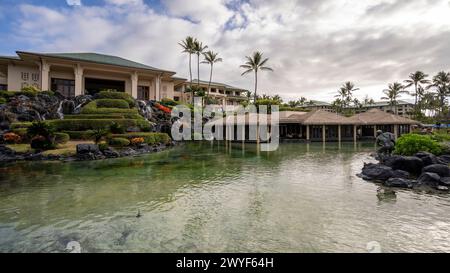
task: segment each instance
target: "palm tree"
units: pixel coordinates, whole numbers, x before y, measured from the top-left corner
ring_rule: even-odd
[[[208,47],[206,44],[204,47],[203,43],[197,40],[194,41],[193,49],[195,53],[197,56],[197,85],[199,88],[200,84],[200,69],[199,71],[200,63],[200,56]]]
[[[433,77],[432,84],[431,84],[426,88],[430,88],[434,87],[435,88],[437,92],[437,96],[439,100],[439,114],[442,114],[444,110],[445,106],[445,100],[448,95],[449,97],[450,91],[450,73],[449,73],[442,71],[437,74],[437,75]]]
[[[258,51],[255,52],[254,52],[252,56],[247,56],[245,57],[247,61],[242,65],[239,67],[246,69],[241,75],[242,76],[248,73],[253,72],[255,73],[255,86],[254,97],[254,101],[256,104],[257,96],[258,70],[265,71],[273,71],[273,69],[264,65],[270,60],[268,58],[264,59],[263,58],[263,53],[262,53]]]
[[[207,94],[208,98],[209,97],[209,93],[211,82],[212,82],[213,68],[214,63],[222,62],[223,60],[223,59],[218,57],[218,53],[216,53],[212,51],[208,51],[204,53],[203,53],[205,60],[201,62],[210,65],[210,77],[208,85]]]
[[[367,106],[375,104],[375,101],[367,95],[366,95],[364,99],[363,104],[365,106]]]
[[[194,54],[195,53],[194,48],[194,44],[196,40],[196,39],[190,36],[187,36],[184,40],[179,43],[178,43],[183,49],[182,53],[187,53],[189,57],[189,67],[190,81],[191,86],[192,84],[192,69],[191,65],[192,59],[192,54]]]
[[[389,105],[394,108],[394,113],[397,114],[397,109],[396,104],[397,106],[397,100],[403,92],[404,93],[408,93],[408,92],[404,90],[404,86],[400,83],[396,82],[388,85],[388,89],[383,90],[383,93],[387,96],[380,99],[385,100],[389,100]]]
[[[343,107],[344,108],[350,104],[352,102],[353,98],[353,92],[359,90],[359,88],[355,88],[355,84],[349,81],[345,83],[344,83],[338,91],[338,95],[335,97],[340,97],[341,99],[341,103]]]
[[[419,92],[419,88],[421,87],[421,84],[428,84],[431,82],[425,78],[429,76],[421,71],[415,71],[417,72],[409,74],[409,79],[408,79],[404,81],[406,84],[405,88],[407,88],[414,85],[414,91],[416,91],[412,94],[415,98],[415,110],[417,113],[417,108]]]

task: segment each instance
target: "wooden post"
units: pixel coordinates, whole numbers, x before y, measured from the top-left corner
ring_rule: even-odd
[[[378,137],[377,136],[377,127],[378,126],[374,125],[374,138]]]
[[[341,125],[338,125],[338,141],[340,144],[341,140]]]
[[[394,126],[394,134],[396,140],[398,137],[398,126],[396,123]]]
[[[353,128],[353,135],[354,141],[356,144],[357,138],[357,125],[354,125]]]
[[[323,142],[326,142],[326,129],[324,124],[322,127],[322,138]]]
[[[306,140],[309,141],[310,139],[310,130],[309,125],[306,125]]]

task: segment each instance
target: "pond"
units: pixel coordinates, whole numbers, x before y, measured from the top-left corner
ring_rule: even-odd
[[[190,143],[163,152],[139,157],[90,162],[28,162],[0,166],[0,252],[67,252],[66,247],[69,242],[78,241],[83,252],[367,252],[373,249],[385,252],[450,252],[450,197],[446,195],[433,195],[397,189],[395,194],[381,194],[379,185],[364,181],[357,176],[365,162],[374,162],[369,153],[374,151],[373,143],[314,144],[285,143],[275,152],[258,152],[254,145],[224,145],[205,143]]]

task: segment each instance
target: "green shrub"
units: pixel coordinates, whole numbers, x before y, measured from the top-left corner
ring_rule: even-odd
[[[120,99],[99,99],[95,100],[98,109],[99,108],[111,108],[128,109],[130,108],[128,102],[124,100]]]
[[[130,141],[126,138],[122,138],[118,137],[119,138],[113,138],[109,139],[109,145],[119,147],[125,147],[130,145]]]
[[[110,132],[114,134],[121,134],[125,133],[125,128],[119,124],[115,122],[111,124],[109,128]]]
[[[69,135],[71,140],[87,140],[91,139],[92,134],[92,130],[86,130],[84,131],[62,131],[65,133]]]
[[[430,137],[425,135],[411,134],[406,134],[397,139],[395,147],[395,153],[401,155],[405,155],[409,156],[422,151],[429,152],[438,155],[442,153],[442,149],[439,143]]]
[[[165,133],[153,133],[155,132],[150,133],[140,132],[142,133],[137,133],[117,134],[113,134],[112,137],[117,138],[125,138],[130,140],[134,138],[144,138],[146,144],[153,145],[159,143],[165,144],[169,144],[171,141],[171,139],[169,135]]]
[[[59,133],[54,133],[55,139],[55,143],[58,144],[63,144],[67,143],[70,139],[70,138],[69,134],[65,133],[57,132]]]
[[[437,130],[436,132],[435,130],[431,136],[432,139],[441,142],[446,141],[450,141],[450,134],[447,133],[446,130]]]
[[[107,129],[103,128],[97,128],[93,130],[92,131],[91,136],[96,144],[100,143],[100,142],[103,138],[108,136],[110,133]]]
[[[20,136],[22,139],[26,139],[28,137],[27,132],[27,128],[15,128],[17,129],[12,129],[11,131],[16,134]]]
[[[44,95],[53,96],[55,95],[55,92],[51,91],[42,91],[37,94],[41,95],[40,94]]]
[[[129,107],[134,107],[135,103],[135,102],[134,98],[130,95],[126,93],[122,92],[116,92],[104,91],[100,91],[96,96],[96,98],[101,99],[121,99],[127,101],[127,102],[129,105]]]
[[[125,117],[124,115],[120,114],[112,114],[108,115],[108,114],[103,115],[89,114],[81,114],[77,115],[64,115],[64,119],[124,119]],[[133,118],[135,117],[130,117]]]
[[[130,114],[134,114],[138,115],[139,114],[137,109],[132,109],[112,108],[97,108],[97,104],[96,101],[92,101],[84,106],[81,111],[81,114]]]
[[[0,98],[0,106],[2,104],[6,104],[7,102],[7,100],[5,98],[1,97]]]
[[[103,142],[99,144],[98,145],[100,150],[103,151],[108,149],[109,148],[109,144],[104,142]]]
[[[90,130],[98,128],[109,128],[110,124],[116,123],[125,128],[132,127],[137,127],[143,130],[147,130],[151,126],[149,122],[145,120],[131,119],[71,119],[67,119],[63,120],[53,120],[47,121],[54,125],[58,131],[77,131]]]
[[[55,131],[55,127],[52,123],[40,121],[34,121],[36,122],[32,122],[31,126],[28,127],[27,132],[28,136],[32,137],[39,136],[43,136],[47,138],[51,137]]]
[[[167,98],[163,98],[161,101],[161,104],[165,106],[175,106],[179,105],[179,103],[171,99]]]
[[[11,123],[10,126],[11,129],[28,128],[29,127],[32,125],[32,122],[13,122],[15,123]]]

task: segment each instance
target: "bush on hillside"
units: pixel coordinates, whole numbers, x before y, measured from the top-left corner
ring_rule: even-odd
[[[78,115],[64,115],[64,119],[123,119],[125,118],[124,114],[109,114],[111,115],[106,114],[102,115],[90,114],[80,114]],[[126,117],[132,119],[136,117]]]
[[[10,128],[13,129],[27,128],[31,126],[32,124],[32,122],[15,122],[10,124]]]
[[[130,141],[126,138],[110,138],[108,144],[109,142],[109,145],[117,147],[125,147],[130,145]]]
[[[58,144],[66,144],[70,139],[70,138],[69,134],[65,133],[57,132],[59,133],[54,133],[55,139],[55,143]]]
[[[179,102],[175,101],[172,99],[167,98],[163,98],[161,101],[161,104],[165,106],[174,106],[179,105]]]
[[[138,115],[139,114],[137,109],[132,109],[112,108],[98,108],[97,105],[96,101],[92,101],[84,106],[81,111],[81,114],[98,114],[102,115],[109,114],[134,114]]]
[[[3,135],[3,139],[6,143],[11,144],[17,144],[21,142],[22,138],[18,135],[12,132],[10,132]]]
[[[130,140],[136,138],[143,138],[145,143],[152,145],[160,143],[164,144],[168,144],[172,141],[169,135],[165,133],[158,133],[152,132],[150,133],[137,133],[117,134],[113,134],[112,137],[117,138],[125,138]]]
[[[128,102],[124,100],[120,99],[99,99],[95,100],[98,109],[99,108],[111,108],[128,109],[130,108]]]
[[[7,100],[5,98],[1,97],[0,98],[0,106],[2,104],[6,104],[7,102]]]
[[[121,99],[127,101],[127,102],[129,105],[129,107],[134,107],[135,103],[135,102],[134,98],[130,95],[126,93],[122,92],[100,91],[95,97],[98,99]]]
[[[69,135],[71,140],[87,140],[91,139],[92,131],[93,130],[86,130],[84,131],[62,131],[65,133]]]
[[[109,119],[111,120],[103,119],[69,119],[65,120],[52,120],[47,122],[52,124],[56,127],[58,131],[77,131],[90,130],[98,128],[109,128],[114,122],[125,128],[132,127],[137,127],[144,131],[151,129],[151,125],[148,121],[144,120],[130,119]]]
[[[424,135],[412,134],[407,134],[400,136],[397,141],[395,147],[395,154],[410,156],[422,151],[427,152],[434,153],[432,154],[438,155],[442,153],[442,149],[439,143],[428,136]]]
[[[126,132],[125,128],[119,124],[115,122],[114,123],[110,125],[109,129],[111,133],[116,134],[122,134]]]

